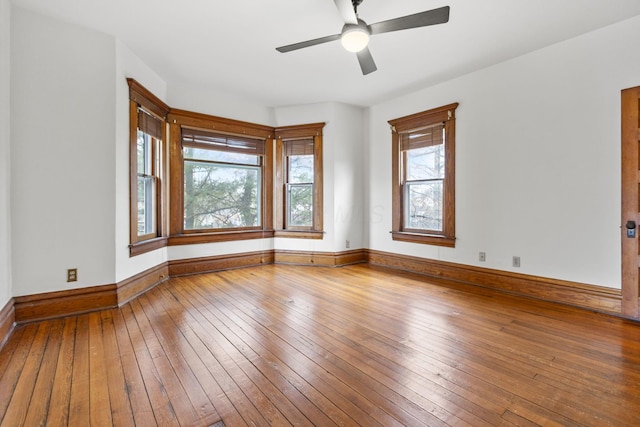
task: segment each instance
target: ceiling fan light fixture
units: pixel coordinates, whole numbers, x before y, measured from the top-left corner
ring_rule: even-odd
[[[353,25],[343,31],[341,37],[341,42],[343,46],[347,51],[354,52],[358,52],[362,50],[367,47],[369,40],[370,34],[366,26],[357,25]]]

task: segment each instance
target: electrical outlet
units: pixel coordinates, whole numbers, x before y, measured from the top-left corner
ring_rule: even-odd
[[[345,244],[346,248],[350,248],[350,241],[348,240],[346,240]]]
[[[518,267],[518,269],[521,265],[521,261],[519,256],[513,256],[512,266],[514,267]]]
[[[479,252],[479,261],[481,262],[485,262],[486,260],[486,253],[484,252]]]
[[[68,269],[67,272],[67,282],[73,282],[77,281],[77,269],[75,268],[71,269]]]

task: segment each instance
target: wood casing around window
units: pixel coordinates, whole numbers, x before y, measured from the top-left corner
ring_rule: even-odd
[[[394,240],[450,247],[455,247],[455,111],[459,104],[454,103],[444,106],[392,120],[388,122],[391,126],[392,142],[392,228],[391,234]],[[404,184],[403,167],[404,160],[400,140],[400,134],[428,127],[438,123],[443,123],[446,137],[445,142],[445,171],[443,195],[443,229],[440,233],[405,228],[403,217],[404,201],[403,188]]]
[[[324,238],[323,227],[323,136],[322,131],[325,123],[308,124],[275,128],[276,145],[275,150],[275,183],[276,187],[275,196],[276,213],[275,218],[275,237],[318,239]],[[286,223],[286,191],[285,186],[287,170],[284,148],[287,141],[294,141],[307,138],[313,138],[314,146],[314,175],[313,198],[313,223],[311,227],[289,228]]]
[[[171,108],[134,79],[128,78],[127,82],[129,87],[129,117],[130,123],[129,146],[130,206],[130,242],[129,249],[131,257],[157,249],[166,245],[166,217],[163,213],[167,210],[162,204],[166,203],[166,185],[165,180],[167,163],[165,154],[166,128],[166,116]],[[140,108],[160,122],[160,131],[162,138],[158,147],[153,149],[160,150],[153,156],[158,156],[160,160],[158,167],[161,169],[154,173],[162,179],[157,183],[158,189],[156,193],[155,230],[147,235],[139,236],[137,226],[138,217],[137,158],[137,137],[139,114]]]
[[[170,221],[168,245],[178,245],[252,239],[273,237],[273,163],[272,158],[274,147],[273,136],[275,131],[272,127],[176,109],[172,109],[168,114],[170,147],[169,151],[170,163],[170,175],[169,196],[172,201],[169,213]],[[261,226],[257,227],[236,228],[229,230],[184,230],[184,162],[182,142],[182,127],[217,133],[258,139],[264,141],[265,146],[262,164],[261,211]]]

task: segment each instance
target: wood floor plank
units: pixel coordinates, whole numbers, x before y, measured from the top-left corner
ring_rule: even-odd
[[[238,411],[244,421],[248,425],[265,426],[270,424],[258,409],[246,395],[240,385],[230,373],[226,370],[224,365],[216,358],[210,341],[209,336],[209,331],[201,324],[197,322],[189,322],[189,328],[184,330],[183,333],[200,357],[203,363],[215,379],[219,395],[229,399],[235,411]],[[225,410],[219,412],[225,421],[228,416]],[[225,407],[226,411],[231,408]]]
[[[125,383],[127,397],[129,401],[136,426],[152,426],[157,425],[153,410],[151,404],[131,341],[124,318],[122,309],[111,310],[116,337]]]
[[[3,353],[2,360],[5,365],[3,368],[3,374],[0,378],[0,383],[3,387],[0,387],[0,419],[3,425],[9,425],[3,421],[7,420],[6,413],[13,396],[17,383],[24,368],[26,360],[29,354],[38,326],[34,324],[21,326],[17,329],[21,332],[17,335],[13,335],[9,338],[9,342],[15,341],[15,347],[12,351],[13,343],[8,347],[7,352],[12,354],[4,355],[5,348],[0,353]]]
[[[9,367],[10,361],[17,350],[21,347],[20,343],[26,327],[16,327],[10,337],[5,344],[0,353],[0,378],[2,378]]]
[[[74,353],[73,358],[74,361],[72,374],[71,391],[69,406],[69,425],[87,425],[90,419],[90,401],[89,396],[90,392],[89,369],[89,318],[86,314],[77,316],[77,318]]]
[[[29,406],[25,419],[25,425],[29,426],[44,425],[47,420],[47,416],[51,399],[54,380],[59,358],[64,322],[63,320],[58,319],[50,321],[51,325],[48,335],[46,345],[35,383]]]
[[[316,360],[321,360],[321,368],[338,378],[342,378],[355,392],[351,398],[357,400],[359,405],[365,408],[384,425],[393,425],[404,419],[416,421],[429,415],[423,412],[421,407],[417,409],[422,413],[417,417],[406,412],[407,406],[403,408],[402,403],[390,391],[386,396],[383,384],[362,373],[359,369],[351,369],[353,366],[336,357],[324,347],[318,345],[316,341],[309,341],[310,336],[306,336],[304,340],[300,340],[298,332],[283,323],[269,322],[268,328],[273,332],[282,337],[289,337],[298,349],[304,349],[303,353],[309,358]],[[247,294],[243,298],[233,301],[229,300],[229,304],[236,304],[245,305],[248,312],[256,312],[248,305]],[[369,401],[362,398],[363,390],[371,390],[376,393],[368,393]],[[265,303],[254,301],[259,304],[267,310]],[[254,321],[260,322],[260,317],[253,317]],[[293,321],[293,317],[288,319]]]
[[[104,343],[104,335],[105,331],[102,327],[100,313],[95,312],[88,315],[89,317],[89,389],[90,425],[113,425],[113,420],[110,409],[111,405],[108,385]]]
[[[122,362],[122,357],[118,345],[113,316],[113,310],[105,310],[100,313],[100,320],[103,333],[102,337],[104,357],[106,368],[106,372],[111,416],[113,425],[122,426],[134,426],[135,422],[131,406],[131,402],[127,393],[127,387]]]
[[[167,393],[161,377],[154,365],[151,353],[143,337],[141,332],[130,302],[126,304],[121,308],[130,338],[146,391],[147,397],[150,401],[151,405],[157,425],[172,425],[179,424],[177,417]]]
[[[76,317],[67,317],[64,321],[64,326],[62,334],[59,354],[52,387],[51,399],[46,419],[46,425],[57,426],[67,425],[69,420],[69,407],[71,391],[71,383],[73,371],[75,339],[77,319]]]
[[[206,335],[201,335],[200,337],[214,357],[219,360],[221,364],[230,377],[234,378],[237,384],[270,425],[286,425],[291,424],[284,415],[270,400],[263,390],[253,380],[251,374],[243,370],[241,358],[237,357],[237,353],[229,346],[224,337],[222,337],[215,325],[210,324]],[[210,321],[199,311],[195,310],[191,312],[199,325],[207,325]]]
[[[262,363],[264,359],[271,358],[267,349],[258,356],[248,343],[239,337],[244,331],[235,325],[232,319],[226,317],[212,306],[207,306],[200,308],[203,314],[222,334],[228,342],[225,348],[239,355],[243,365],[242,369],[253,378],[258,379],[262,377],[266,379],[256,384],[269,398],[272,402],[276,402],[279,409],[287,419],[295,425],[311,424],[316,425],[333,423],[327,415],[321,411],[295,387],[291,383],[268,363]],[[299,405],[303,408],[303,413],[298,409]]]
[[[191,423],[196,424],[209,425],[221,419],[220,418],[206,393],[203,389],[190,364],[184,356],[187,349],[180,346],[182,333],[181,332],[160,303],[153,303],[158,300],[152,299],[150,295],[144,295],[139,298],[140,305],[149,321],[149,327],[153,330],[163,349],[171,366],[170,370],[176,373],[176,379],[180,382],[181,386],[193,409],[190,413],[193,417]],[[198,361],[192,359],[192,363],[196,365]]]
[[[330,268],[266,265],[216,273],[172,278],[121,307],[100,312],[18,326],[0,353],[0,425],[120,425],[150,426],[183,425],[208,427],[223,422],[228,426],[309,425],[372,426],[637,426],[640,409],[640,324],[564,306],[503,294],[487,289],[365,265]]]
[[[38,325],[37,331],[24,362],[24,366],[13,391],[7,411],[3,420],[3,425],[24,425],[28,410],[34,391],[38,374],[47,344],[51,325],[51,321],[45,321]]]
[[[358,397],[357,393],[343,383],[337,378],[308,358],[285,340],[267,330],[263,329],[262,325],[254,323],[248,316],[243,316],[244,313],[233,310],[226,310],[226,305],[224,304],[219,307],[224,310],[230,318],[237,319],[240,323],[247,322],[245,330],[258,332],[261,336],[256,337],[258,341],[268,343],[270,349],[277,347],[283,350],[271,350],[278,354],[282,354],[281,359],[285,358],[288,365],[313,385],[325,398],[344,410],[359,425],[381,425],[357,404]],[[204,295],[198,295],[196,286],[192,288],[200,300]],[[348,421],[340,420],[338,424],[350,425]],[[183,292],[182,288],[176,291]]]
[[[374,359],[375,353],[370,351],[366,352],[366,357],[359,360],[357,356],[358,352],[351,349],[360,345],[345,337],[350,336],[359,335],[360,331],[355,329],[351,330],[341,329],[340,323],[337,323],[326,329],[327,334],[320,338],[327,342],[331,342],[332,339],[344,339],[344,344],[342,347],[348,349],[347,352],[341,352],[341,357],[335,358],[337,364],[347,366],[350,359],[352,365],[362,367],[376,362]],[[323,323],[330,324],[332,321],[331,316],[323,318],[317,310],[314,316],[314,320],[318,320],[309,328],[315,330],[320,330],[324,327]],[[369,369],[370,375],[380,381],[384,379],[390,372],[382,372],[383,368],[378,367],[378,369]],[[329,353],[339,351],[340,344],[336,345],[330,343],[330,346],[325,345],[324,349],[329,351]],[[286,304],[288,308],[295,308],[295,304],[294,300],[289,299]],[[497,416],[490,417],[493,424],[499,421],[499,416],[493,414]],[[415,415],[421,418],[425,417],[425,413],[421,410]],[[299,324],[297,330],[305,329],[304,322]],[[465,410],[460,408],[455,408],[455,412],[459,414]],[[295,318],[289,314],[287,318],[295,323]],[[425,401],[422,401],[420,408],[429,404]],[[386,384],[393,384],[393,380],[389,380]],[[480,420],[474,420],[476,424],[481,424]],[[334,337],[330,336],[335,332],[339,332]],[[405,389],[403,394],[412,392]],[[448,422],[452,422],[450,413]],[[402,406],[404,402],[397,402]],[[409,410],[416,409],[408,407]],[[402,385],[397,386],[402,389]]]

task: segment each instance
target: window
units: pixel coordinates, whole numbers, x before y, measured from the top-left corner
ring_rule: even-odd
[[[303,125],[276,129],[276,174],[277,178],[276,207],[276,236],[322,239],[323,235],[322,202],[322,130],[324,123]]]
[[[171,138],[171,229],[170,244],[200,243],[227,240],[240,240],[273,236],[273,180],[272,176],[273,150],[273,128],[173,109],[169,115]]]
[[[184,165],[184,230],[207,230],[261,227],[261,174],[264,149],[263,141],[224,135],[189,129],[183,129],[182,134]]]
[[[392,239],[453,247],[455,242],[455,114],[457,103],[390,121],[392,128],[393,191],[392,195],[393,211]]]
[[[169,109],[165,104],[153,95],[133,79],[128,79],[130,98],[130,250],[131,256],[146,252],[166,245],[163,226],[164,164],[165,117]]]

